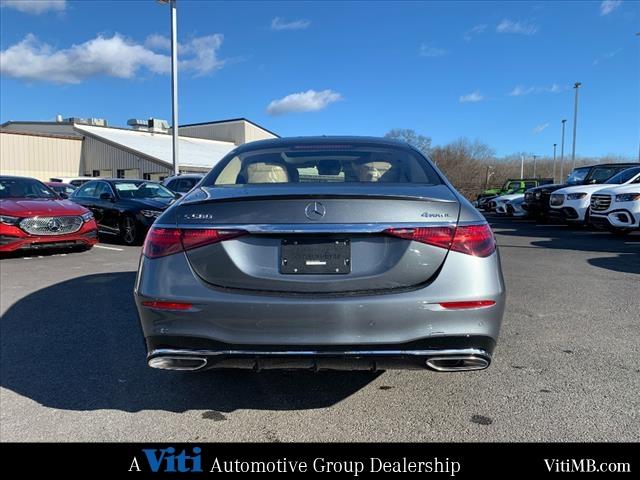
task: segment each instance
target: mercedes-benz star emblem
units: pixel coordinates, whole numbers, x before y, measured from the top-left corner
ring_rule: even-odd
[[[62,226],[60,220],[59,220],[55,218],[48,221],[47,226],[48,230],[52,231],[53,232],[57,232],[61,227]]]
[[[318,220],[324,217],[326,213],[326,210],[323,204],[319,202],[313,202],[308,204],[305,208],[305,215],[308,219],[313,220]]]

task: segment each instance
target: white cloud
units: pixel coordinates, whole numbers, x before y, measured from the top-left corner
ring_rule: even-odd
[[[0,6],[3,7],[12,8],[21,12],[31,14],[38,15],[50,11],[64,11],[66,7],[66,0],[0,0]]]
[[[623,50],[621,48],[614,51],[606,53],[599,57],[595,59],[592,63],[593,66],[597,66],[598,64],[602,62],[610,59],[614,57]]]
[[[308,28],[311,24],[310,20],[300,19],[287,22],[282,18],[276,17],[272,19],[271,25],[271,29],[279,31],[282,30],[300,30]]]
[[[170,50],[171,46],[171,41],[168,37],[155,33],[148,36],[145,41],[145,47],[155,50]]]
[[[435,47],[431,45],[424,43],[420,45],[419,52],[419,56],[430,57],[439,57],[448,54],[447,50]]]
[[[33,34],[29,34],[20,42],[0,52],[0,73],[9,77],[57,83],[79,83],[88,78],[101,75],[119,78],[132,78],[142,69],[158,74],[164,74],[170,71],[170,56],[154,52],[149,46],[151,40],[147,39],[147,46],[135,43],[116,33],[111,37],[99,36],[83,43],[73,45],[69,48],[57,50],[45,43],[39,41]],[[214,71],[222,67],[225,62],[217,58],[217,52],[224,40],[221,34],[194,38],[187,43],[179,46],[180,54],[186,58],[180,60],[180,67],[193,71],[198,76]],[[159,36],[151,41],[156,47],[163,47]]]
[[[556,84],[555,83],[547,86],[530,86],[518,85],[514,87],[512,91],[507,94],[510,96],[522,96],[531,94],[548,93],[560,93],[568,90],[569,86]]]
[[[179,64],[180,68],[194,71],[197,76],[201,76],[219,69],[225,65],[225,60],[217,59],[217,53],[221,46],[224,38],[222,34],[214,34],[206,36],[193,38],[186,44],[179,44],[178,49],[179,54],[192,57],[180,60]]]
[[[309,90],[305,92],[301,92],[288,95],[280,99],[274,100],[267,106],[267,114],[275,116],[297,112],[306,112],[322,110],[332,103],[342,100],[343,98],[340,93],[328,89],[321,91]]]
[[[605,0],[601,2],[600,7],[600,13],[603,17],[609,14],[615,10],[622,4],[622,0]]]
[[[479,102],[485,99],[485,97],[478,91],[480,90],[475,90],[474,92],[464,95],[463,95],[459,97],[459,102],[462,103],[466,103],[473,102],[471,103]]]
[[[476,25],[469,30],[465,32],[464,36],[463,36],[465,40],[470,41],[473,37],[473,36],[481,34],[485,32],[488,26],[487,24],[478,24],[480,25]]]
[[[538,26],[518,21],[513,21],[508,19],[504,19],[501,23],[496,26],[496,31],[500,33],[511,33],[518,34],[531,35],[535,34],[538,30]]]
[[[549,123],[544,123],[533,128],[532,131],[535,134],[539,134],[549,126]]]

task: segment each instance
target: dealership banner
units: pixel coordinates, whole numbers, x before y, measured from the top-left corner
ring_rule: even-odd
[[[637,471],[637,444],[578,444],[510,443],[482,444],[466,443],[444,444],[292,444],[280,443],[260,444],[166,443],[158,444],[70,443],[40,444],[1,444],[4,458],[22,462],[25,472],[53,475],[80,472],[85,474],[130,475],[134,478],[176,476],[240,474],[270,474],[303,476],[314,475],[338,475],[357,478],[375,475],[395,475],[399,474],[424,475],[432,477],[469,478],[481,474],[529,474],[538,475],[565,473],[618,473],[628,475]]]

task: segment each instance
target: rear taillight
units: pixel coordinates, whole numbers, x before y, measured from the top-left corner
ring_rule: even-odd
[[[435,246],[479,257],[486,257],[492,254],[496,248],[495,238],[488,224],[483,224],[479,225],[467,225],[455,227],[426,227],[404,228],[393,228],[385,230],[384,233],[394,236]]]
[[[440,247],[449,249],[451,246],[455,230],[454,226],[448,227],[426,227],[404,228],[391,228],[384,231],[384,233],[401,238]]]
[[[206,245],[212,244],[238,237],[247,233],[241,230],[197,229],[159,228],[152,227],[149,231],[145,240],[143,248],[143,254],[149,258],[154,258],[161,257],[192,249]]]
[[[493,306],[497,303],[492,300],[477,300],[475,301],[465,301],[443,302],[439,303],[440,306],[445,309],[451,310],[472,309],[485,308]]]
[[[160,310],[179,311],[188,310],[192,308],[192,303],[177,302],[155,301],[143,301],[142,305],[149,308]]]
[[[457,226],[453,242],[451,249],[455,251],[478,257],[486,257],[492,254],[496,249],[496,242],[489,224],[476,225]]]

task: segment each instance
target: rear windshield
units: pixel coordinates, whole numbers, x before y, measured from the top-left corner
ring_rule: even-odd
[[[202,185],[211,186],[247,185],[318,183],[330,185],[347,183],[362,184],[441,184],[441,180],[429,163],[417,153],[407,148],[379,146],[325,145],[298,145],[279,148],[252,150],[222,160],[206,178]]]

